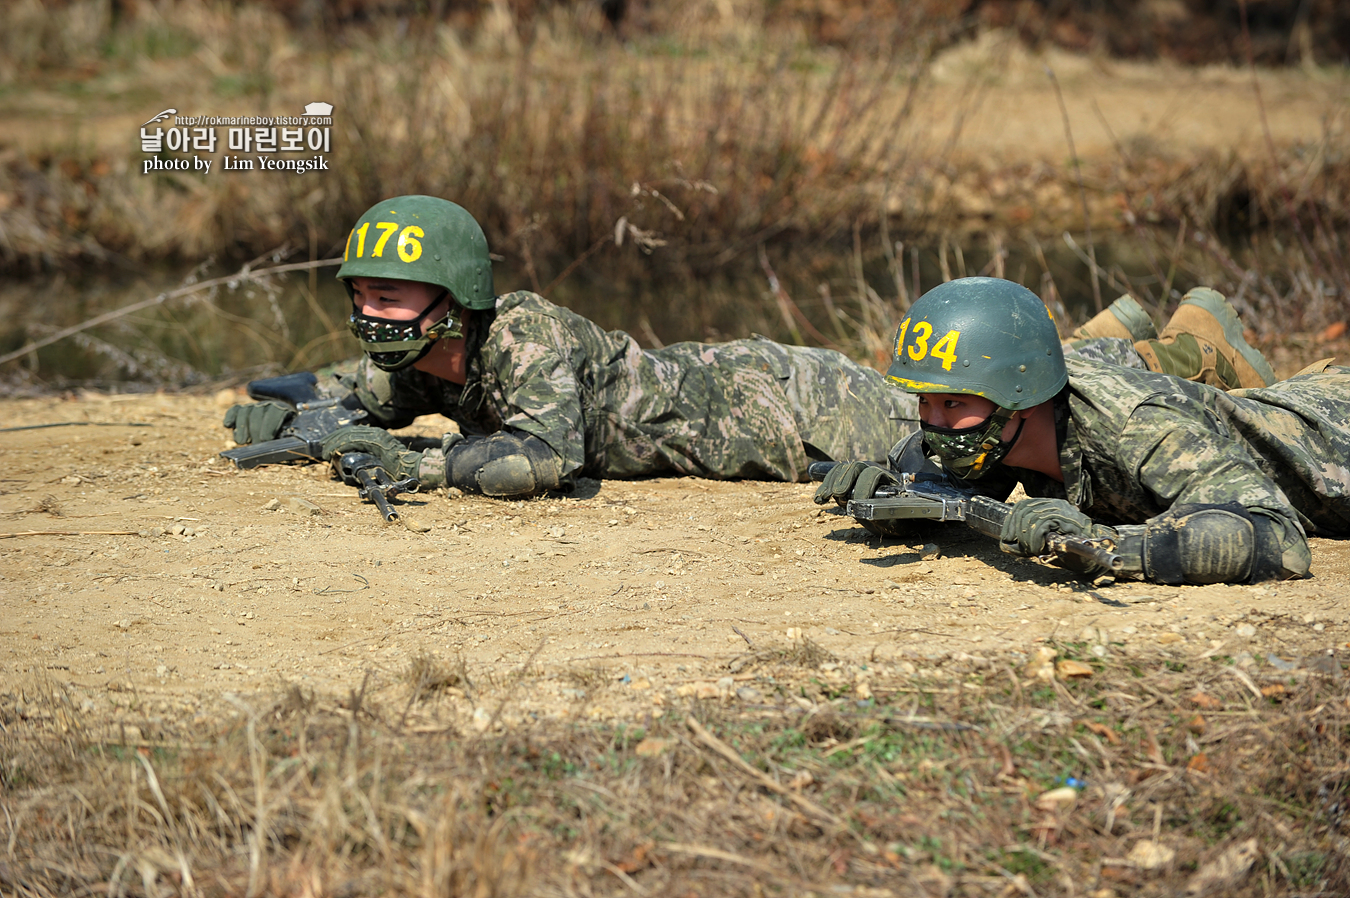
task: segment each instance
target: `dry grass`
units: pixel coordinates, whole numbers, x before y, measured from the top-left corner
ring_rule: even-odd
[[[212,734],[189,722],[161,723],[158,733],[127,743],[82,716],[63,689],[47,682],[0,696],[0,801],[8,832],[0,867],[1,887],[18,895],[331,895],[798,894],[849,888],[879,895],[1181,895],[1241,851],[1250,864],[1216,888],[1221,895],[1337,895],[1350,888],[1346,827],[1350,702],[1343,677],[1304,673],[1266,676],[1223,659],[1158,654],[1091,662],[1092,676],[1063,683],[1024,678],[1015,659],[956,660],[912,678],[874,672],[867,701],[822,670],[787,664],[758,672],[765,699],[752,706],[704,702],[610,725],[555,720],[479,733],[442,703],[452,677],[435,661],[414,662],[411,681],[374,699],[365,687],[335,707],[293,690],[273,701],[239,702],[235,722]],[[1075,803],[1054,807],[1039,798],[1070,778],[1082,786]],[[408,701],[430,725],[403,726]],[[1170,859],[1152,869],[1146,861],[1154,844]]]
[[[346,298],[330,279],[336,262],[282,264],[279,252],[270,259],[255,259],[231,273],[203,279],[204,263],[176,285],[137,280],[134,291],[112,290],[104,283],[85,287],[79,304],[58,304],[59,313],[48,307],[51,293],[61,294],[68,284],[62,275],[53,282],[19,283],[0,300],[0,314],[24,323],[0,342],[0,364],[22,361],[27,379],[38,382],[43,375],[57,382],[96,384],[118,379],[149,385],[171,383],[183,388],[210,383],[214,372],[231,371],[236,377],[317,365],[346,357],[349,350],[336,322],[345,314]],[[320,295],[318,273],[326,268],[325,292]]]
[[[580,8],[540,18],[526,47],[512,22],[482,24],[466,44],[464,32],[445,24],[388,17],[341,31],[327,47],[262,7],[218,7],[188,2],[108,20],[76,50],[56,39],[32,2],[11,8],[5,25],[68,64],[89,64],[99,75],[143,82],[198,68],[204,54],[217,62],[216,92],[197,103],[240,105],[221,91],[236,85],[248,103],[276,107],[271,81],[286,78],[288,91],[330,93],[341,112],[330,177],[273,179],[274,190],[252,190],[238,178],[138,175],[139,154],[103,158],[73,146],[32,158],[10,158],[0,170],[0,192],[10,198],[0,248],[8,266],[33,267],[60,258],[142,260],[262,251],[313,231],[321,251],[337,246],[371,197],[420,192],[454,197],[477,214],[499,250],[522,263],[535,287],[543,288],[570,262],[603,239],[641,257],[646,234],[668,242],[660,264],[699,274],[779,233],[819,231],[876,211],[876,186],[883,178],[902,191],[908,86],[920,74],[941,23],[923,20],[922,8],[887,23],[874,37],[901,36],[884,56],[827,53],[803,44],[795,35],[764,30],[754,16],[689,15],[638,50],[591,38]],[[36,83],[49,69],[41,49],[15,55],[14,84]],[[73,22],[89,4],[71,3],[56,12]],[[162,58],[145,48],[163,45]]]
[[[639,9],[644,27],[617,42],[591,3],[548,5],[435,21],[406,4],[346,4],[347,16],[306,25],[297,6],[282,4],[129,3],[114,17],[105,2],[22,0],[0,12],[0,102],[20,116],[29,87],[80,110],[177,81],[193,85],[195,112],[275,112],[325,95],[340,108],[330,173],[268,180],[183,173],[139,175],[140,154],[73,141],[30,154],[0,151],[0,271],[15,276],[90,265],[105,270],[240,261],[282,248],[292,259],[338,253],[349,225],[374,198],[413,192],[452,197],[474,212],[492,238],[501,288],[533,288],[609,326],[633,331],[649,344],[761,333],[787,341],[827,345],[884,368],[893,323],[916,295],[948,277],[980,273],[1009,276],[1041,292],[1067,330],[1094,311],[1088,297],[1130,291],[1162,320],[1189,286],[1205,282],[1232,296],[1268,349],[1280,329],[1315,332],[1346,318],[1345,228],[1350,221],[1350,157],[1333,127],[1312,145],[1274,147],[1263,157],[1182,156],[1125,141],[1112,159],[1074,167],[973,160],[955,153],[960,129],[939,147],[913,103],[930,82],[933,55],[963,27],[944,4],[903,4],[864,22],[851,13],[841,31],[813,4],[697,3]],[[23,377],[50,386],[123,380],[179,384],[322,364],[350,351],[336,311],[310,281],[303,304],[270,297],[197,308],[84,336],[81,352],[50,355]],[[1,351],[72,321],[48,322],[26,301],[0,339]],[[982,114],[974,81],[954,119]],[[1091,278],[1090,253],[1102,263],[1103,277]],[[998,59],[980,62],[996,78]]]

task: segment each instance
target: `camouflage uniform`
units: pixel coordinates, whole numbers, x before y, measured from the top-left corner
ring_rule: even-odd
[[[467,382],[463,387],[409,367],[388,373],[361,359],[355,379],[356,394],[377,424],[391,429],[407,425],[417,415],[438,413],[455,421],[466,435],[511,431],[541,439],[559,459],[559,476],[626,477],[670,473],[715,478],[743,478],[803,481],[810,459],[883,458],[893,442],[918,429],[917,401],[886,381],[883,375],[830,350],[785,346],[761,337],[715,344],[687,342],[648,352],[622,331],[605,332],[594,323],[529,291],[499,296],[495,316],[480,352],[470,360]]]
[[[1305,535],[1350,538],[1350,367],[1329,367],[1323,372],[1303,374],[1267,387],[1227,392],[1172,377],[1068,357],[1069,384],[1056,403],[1063,484],[1043,474],[1016,469],[1029,496],[1065,499],[1097,521],[1140,524],[1177,506],[1237,504],[1273,522],[1288,576],[1307,572],[1310,560]]]
[[[1122,338],[1106,337],[1081,339],[1065,342],[1062,347],[1066,359],[1077,358],[1146,371],[1150,370],[1132,341]]]

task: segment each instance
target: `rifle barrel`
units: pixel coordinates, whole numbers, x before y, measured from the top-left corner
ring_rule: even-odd
[[[372,469],[367,468],[356,471],[356,475],[363,486],[360,492],[361,498],[373,501],[386,522],[391,522],[399,519],[399,514],[389,503],[380,484],[372,474]]]
[[[840,462],[828,461],[815,461],[808,464],[808,476],[813,481],[819,482],[824,480],[829,471],[835,467]]]
[[[1052,536],[1047,539],[1047,547],[1057,555],[1070,555],[1085,559],[1113,572],[1120,571],[1124,563],[1120,555],[1103,546],[1098,545],[1095,541],[1071,537]]]

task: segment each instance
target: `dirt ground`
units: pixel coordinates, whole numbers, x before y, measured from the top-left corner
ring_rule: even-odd
[[[152,738],[158,721],[218,721],[232,699],[299,686],[323,698],[404,685],[415,659],[434,659],[465,674],[450,711],[460,726],[550,717],[610,718],[654,714],[684,695],[753,703],[765,687],[747,663],[756,653],[805,646],[824,650],[819,675],[865,698],[871,676],[922,675],[945,663],[1016,662],[1046,641],[1085,643],[1096,654],[1172,648],[1185,654],[1234,657],[1239,665],[1282,668],[1348,649],[1350,543],[1315,539],[1312,579],[1254,586],[1169,587],[1133,582],[1086,583],[1059,569],[1002,555],[992,543],[959,529],[938,532],[913,545],[872,537],[849,518],[811,504],[812,485],[663,478],[634,481],[585,481],[569,496],[520,503],[434,493],[412,496],[401,510],[415,528],[388,523],[320,465],[236,470],[216,453],[232,444],[218,422],[236,392],[217,396],[101,395],[0,401],[6,427],[61,424],[0,433],[0,683],[62,683],[88,717],[121,726],[123,739]],[[422,418],[410,431],[437,433],[435,422]]]
[[[216,454],[231,445],[219,417],[239,395],[88,395],[0,401],[4,427],[63,424],[0,434],[0,682],[55,681],[66,686],[91,717],[149,731],[159,719],[212,718],[229,710],[227,699],[299,685],[327,697],[397,685],[417,658],[436,657],[466,673],[454,712],[476,722],[577,714],[593,718],[654,713],[681,695],[751,702],[764,689],[746,658],[796,645],[824,649],[822,676],[865,694],[870,676],[920,675],[952,659],[1017,658],[1045,641],[1081,642],[1102,653],[1162,646],[1276,666],[1350,648],[1346,598],[1350,543],[1314,539],[1314,577],[1288,584],[1173,588],[1130,582],[1092,585],[1054,568],[1002,555],[993,544],[959,530],[943,530],[913,544],[874,538],[844,515],[811,504],[812,485],[688,480],[585,481],[568,497],[516,503],[434,494],[412,497],[403,510],[424,532],[385,523],[321,465],[238,471]],[[1005,160],[1064,159],[1064,130],[1047,60],[1063,86],[1079,154],[1114,154],[1117,142],[1253,153],[1274,142],[1314,142],[1342,128],[1344,80],[1301,71],[1261,72],[1258,102],[1250,73],[1224,68],[1190,70],[1007,51],[993,39],[946,53],[934,71],[933,140],[946,140],[968,98],[1023,114],[965,118],[960,146]],[[18,147],[62,133],[60,122],[9,107],[0,117],[0,141]],[[123,145],[145,113],[112,103],[105,120],[80,120],[82,139]],[[1331,352],[1309,340],[1290,358],[1272,356],[1282,375]]]

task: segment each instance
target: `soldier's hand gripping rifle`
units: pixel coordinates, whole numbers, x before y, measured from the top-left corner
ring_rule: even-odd
[[[959,486],[943,475],[927,472],[899,473],[891,472],[900,482],[895,486],[881,486],[870,498],[848,499],[845,511],[857,521],[892,521],[902,519],[923,519],[937,521],[961,521],[981,534],[1001,540],[1004,522],[1012,512],[1013,506]],[[1046,546],[1053,555],[1077,557],[1114,573],[1123,569],[1123,559],[1117,554],[1112,540],[1083,537],[1052,533],[1046,540]],[[814,462],[807,469],[813,480],[823,480],[837,462]]]
[[[347,484],[357,487],[361,499],[374,502],[386,522],[399,521],[399,514],[388,501],[402,492],[417,492],[420,486],[417,478],[409,477],[396,481],[391,478],[376,457],[364,452],[347,452],[333,457],[332,464],[334,473]]]
[[[256,401],[280,403],[289,408],[291,413],[277,438],[222,451],[220,455],[233,461],[238,468],[247,469],[266,464],[323,461],[320,443],[324,437],[340,427],[361,421],[367,417],[366,411],[358,407],[350,407],[343,403],[354,401],[354,397],[322,398],[316,390],[317,378],[313,373],[303,372],[252,381],[247,386],[248,395]]]

